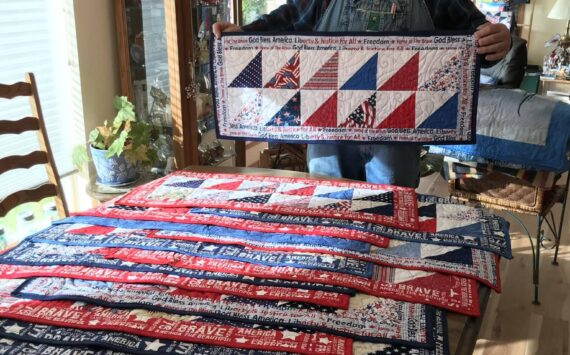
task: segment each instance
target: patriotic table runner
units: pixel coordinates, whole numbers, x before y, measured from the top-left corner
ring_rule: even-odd
[[[25,240],[16,247],[0,255],[0,264],[24,265],[33,266],[56,266],[63,265],[93,267],[128,271],[158,273],[168,274],[175,276],[224,281],[232,281],[256,285],[299,288],[303,289],[354,294],[353,290],[343,287],[318,283],[301,282],[294,280],[277,279],[269,277],[258,278],[237,273],[211,272],[194,269],[172,267],[166,262],[150,264],[146,263],[137,263],[115,259],[105,259],[102,255],[93,253],[97,251],[103,253],[104,249],[93,247],[68,246],[62,249],[61,245],[39,243],[33,243]],[[227,271],[223,268],[224,260],[220,260],[222,265],[218,265],[218,270]],[[216,260],[214,259],[202,259],[206,260]]]
[[[370,244],[362,242],[319,236],[307,236],[284,234],[259,233],[240,230],[229,230],[222,233],[217,231],[218,227],[206,228],[210,231],[197,233],[196,232],[161,230],[156,228],[152,229],[141,228],[137,223],[130,223],[130,229],[127,225],[121,226],[107,226],[103,223],[99,223],[101,217],[90,217],[86,218],[73,218],[58,221],[57,225],[87,225],[73,229],[68,229],[67,233],[80,234],[105,234],[122,229],[128,229],[140,231],[150,238],[167,239],[177,239],[192,242],[198,242],[218,244],[228,244],[244,246],[256,250],[264,251],[301,252],[323,253],[330,254],[344,250],[348,250],[360,252],[370,252]],[[85,223],[88,219],[92,223]]]
[[[195,243],[177,240],[148,239],[144,230],[118,229],[103,235],[95,234],[67,234],[66,229],[73,229],[75,225],[65,225],[61,224],[30,237],[30,241],[68,245],[133,248],[147,250],[167,251],[192,256],[219,259],[224,259],[271,266],[289,266],[299,268],[338,272],[369,278],[372,274],[373,264],[428,271],[433,271],[474,278],[500,291],[498,260],[493,254],[481,250],[462,247],[452,247],[391,240],[389,248],[380,248],[372,247],[369,253],[360,253],[347,250],[336,252],[340,255],[302,253],[264,253],[252,251],[239,246]],[[182,235],[184,232],[174,232]]]
[[[147,250],[169,251],[181,253],[187,255],[208,258],[225,259],[271,266],[287,266],[344,273],[369,278],[372,274],[373,264],[365,261],[355,260],[323,254],[297,253],[274,253],[251,250],[241,246],[233,245],[225,245],[184,241],[167,239],[149,238],[144,230],[120,229],[114,229],[110,234],[76,234],[66,233],[66,229],[73,229],[77,225],[69,225],[61,224],[48,228],[28,238],[32,242],[38,242],[77,246],[108,247],[116,247],[135,248]]]
[[[59,277],[86,280],[128,283],[151,284],[176,287],[192,291],[213,292],[255,299],[301,302],[342,309],[347,309],[350,296],[345,294],[287,287],[259,286],[238,282],[207,279],[201,279],[161,273],[141,272],[136,272],[101,268],[65,265],[43,266],[35,266],[0,264],[0,278],[6,279],[40,277]]]
[[[450,199],[424,195],[417,195],[419,223],[419,231],[408,231],[372,223],[331,218],[286,215],[243,211],[226,209],[194,208],[190,210],[192,214],[204,214],[210,216],[220,216],[257,221],[263,223],[278,223],[291,226],[320,226],[324,225],[385,236],[391,239],[451,246],[462,246],[486,250],[507,258],[512,258],[509,234],[509,223],[503,218],[487,213],[483,209],[454,203]],[[119,218],[128,218],[126,214],[121,214]],[[218,223],[215,218],[211,224]],[[121,207],[116,206],[115,210]]]
[[[156,264],[168,264],[174,267],[213,271],[223,269],[228,272],[262,278],[268,277],[307,282],[318,282],[347,287],[375,296],[428,304],[469,315],[479,315],[478,299],[475,280],[452,275],[415,270],[398,269],[389,267],[376,266],[372,279],[332,272],[286,267],[270,267],[233,261],[191,257],[170,252],[162,252],[141,250],[125,248],[101,248],[92,252],[98,253],[109,259],[118,259],[123,261]]]
[[[210,207],[309,216],[330,217],[379,223],[406,229],[418,230],[417,205],[415,191],[411,188],[355,182],[293,178],[201,173],[186,171],[177,171],[164,177],[135,188],[117,200],[117,204],[145,207]]]
[[[370,33],[365,34],[295,33],[284,35],[253,33],[223,33],[221,40],[212,39],[211,67],[218,135],[223,138],[302,143],[312,143],[349,141],[358,142],[471,142],[474,136],[479,72],[475,40],[471,33],[398,35]]]
[[[395,334],[400,334],[405,339],[414,337],[416,332],[425,332],[432,324],[433,311],[426,306],[365,295],[359,295],[352,298],[348,310],[338,310],[300,303],[273,301],[248,300],[233,296],[192,292],[163,286],[128,284],[55,278],[36,278],[24,282],[12,295],[17,297],[41,300],[63,300],[82,301],[107,307],[143,309],[178,314],[203,316],[257,324],[292,327],[328,333],[364,341],[381,342]]]
[[[79,329],[58,327],[4,319],[0,319],[0,349],[4,350],[6,354],[21,355],[18,351],[8,352],[14,349],[19,349],[20,343],[29,342],[49,344],[53,343],[66,349],[81,346],[93,346],[143,355],[173,354],[180,355],[200,354],[217,355],[286,355],[286,353],[221,347],[152,338],[125,333],[105,331],[92,331]],[[393,344],[360,342],[360,341],[353,342],[353,355],[448,355],[447,327],[445,313],[440,310],[436,310],[435,335],[435,349],[417,348]],[[72,352],[46,352],[45,355],[53,355],[57,354],[76,355]],[[117,355],[122,353],[111,353]]]
[[[68,246],[64,248],[58,245],[24,242],[17,247],[0,256],[0,263],[22,265],[66,265],[121,269],[130,271],[163,273],[198,278],[211,278],[236,281],[245,283],[302,288],[309,288],[328,291],[346,292],[347,288],[359,290],[364,293],[380,297],[386,297],[406,301],[430,304],[457,312],[477,316],[479,312],[476,284],[474,280],[445,274],[381,267],[375,267],[373,280],[339,273],[286,267],[270,267],[233,261],[183,256],[170,252],[162,252],[120,248],[103,248]],[[209,273],[205,271],[224,270],[225,273],[213,272]]]
[[[4,355],[19,355],[23,354],[44,355],[102,355],[128,355],[127,353],[110,350],[93,349],[85,347],[65,347],[46,344],[39,344],[28,342],[17,341],[6,338],[0,338],[0,353]]]
[[[38,324],[7,319],[0,319],[0,349],[4,349],[0,353],[18,355],[24,354],[37,355],[36,347],[50,347],[51,352],[47,351],[38,354],[53,355],[117,355],[126,353],[131,354],[153,355],[164,354],[189,355],[194,354],[223,355],[287,355],[286,353],[221,347],[183,342],[173,340],[153,338],[126,333],[107,331],[95,331]],[[73,349],[81,346],[92,346],[98,348],[111,350],[103,350],[99,353],[92,349],[90,353]],[[25,349],[21,346],[34,350],[30,352],[17,352],[16,349]],[[371,346],[373,344],[363,343]]]
[[[259,329],[247,324],[208,319],[198,316],[184,316],[159,312],[151,312],[140,309],[129,310],[104,307],[71,301],[42,301],[22,299],[8,296],[21,284],[21,280],[1,280],[1,290],[0,317],[55,326],[78,328],[89,330],[104,330],[125,332],[143,336],[240,348],[279,351],[286,351],[309,355],[317,353],[330,354],[351,354],[353,340],[319,332],[301,332]],[[427,346],[434,346],[431,332],[423,334],[417,333],[409,340],[410,345]],[[394,341],[399,341],[398,334],[393,334]]]
[[[291,243],[298,241],[318,243],[314,236],[325,236],[340,239],[360,241],[383,247],[388,245],[389,239],[377,234],[353,229],[322,225],[302,225],[282,223],[270,223],[251,219],[237,218],[231,218],[221,215],[203,213],[202,209],[197,209],[198,213],[194,213],[190,208],[173,208],[139,207],[116,205],[114,199],[89,210],[74,213],[74,217],[56,221],[56,223],[82,223],[104,225],[129,228],[157,229],[189,232],[204,236],[212,235],[229,236],[238,236],[243,239],[248,239],[248,236],[254,236],[274,238],[278,240],[284,239]],[[85,217],[100,217],[91,221],[76,216]],[[293,216],[297,218],[312,218],[314,217]],[[244,233],[237,232],[238,230],[247,231]],[[341,241],[335,239],[335,243]],[[276,243],[275,248],[280,246]],[[249,213],[235,210],[238,212]]]

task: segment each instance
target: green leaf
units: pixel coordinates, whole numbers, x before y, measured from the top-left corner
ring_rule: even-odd
[[[73,165],[79,170],[81,170],[90,160],[86,150],[84,146],[80,145],[76,146],[75,146],[72,152],[72,157]]]
[[[127,132],[122,131],[118,138],[114,140],[112,144],[109,146],[106,154],[105,157],[108,158],[112,157],[113,155],[120,156],[122,152],[123,153],[128,136]]]

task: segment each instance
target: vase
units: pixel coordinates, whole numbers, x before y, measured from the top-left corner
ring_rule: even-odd
[[[124,154],[118,156],[114,155],[110,158],[106,158],[107,150],[98,149],[90,146],[91,155],[94,163],[97,175],[96,182],[103,185],[114,186],[128,185],[136,181],[139,177],[139,166],[138,162],[135,163],[129,162],[125,159]]]

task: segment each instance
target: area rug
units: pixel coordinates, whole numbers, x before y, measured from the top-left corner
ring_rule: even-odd
[[[194,242],[167,239],[149,238],[145,230],[115,229],[107,234],[74,234],[66,233],[66,229],[75,229],[77,225],[58,224],[29,237],[30,242],[51,243],[74,246],[111,247],[135,248],[148,250],[171,251],[191,256],[232,260],[253,263],[270,266],[287,266],[328,271],[332,271],[370,278],[372,274],[373,264],[369,262],[336,257],[330,255],[305,253],[265,252],[246,248],[242,246]]]
[[[225,217],[222,213],[208,213],[209,209],[198,209],[196,214],[189,208],[132,207],[132,206],[116,205],[114,199],[91,209],[74,213],[74,217],[56,221],[58,223],[81,223],[130,228],[156,229],[172,231],[181,231],[203,235],[219,235],[223,236],[240,234],[236,230],[248,231],[240,235],[244,240],[249,236],[271,237],[276,239],[285,238],[290,242],[311,240],[313,244],[318,242],[312,236],[324,236],[364,242],[381,247],[388,246],[389,239],[380,235],[360,230],[323,225],[310,225],[279,223],[272,223],[250,219]],[[234,212],[247,214],[248,212],[235,210]],[[313,217],[294,216],[301,219]],[[86,218],[93,216],[93,220]],[[202,210],[206,210],[205,214]]]
[[[128,271],[161,273],[187,277],[233,281],[251,284],[284,287],[289,287],[347,293],[354,289],[370,295],[390,298],[406,301],[430,304],[457,312],[475,316],[479,314],[479,308],[477,294],[477,285],[474,280],[445,274],[381,267],[375,267],[373,280],[339,273],[287,267],[270,267],[234,261],[184,256],[178,253],[150,251],[122,248],[106,248],[67,246],[39,243],[24,241],[21,245],[0,256],[0,263],[16,265],[34,265],[39,266],[64,265],[119,269]]]
[[[117,204],[145,207],[210,207],[307,216],[330,217],[378,223],[406,229],[418,230],[417,202],[414,189],[387,185],[372,184],[361,182],[351,182],[295,178],[254,176],[229,174],[198,173],[187,171],[177,171],[164,177],[135,188],[117,200]]]
[[[160,273],[183,277],[196,278],[210,280],[231,281],[257,285],[298,288],[312,290],[343,293],[353,295],[355,291],[345,287],[323,284],[271,278],[258,278],[237,273],[228,273],[223,267],[217,269],[225,272],[211,272],[194,269],[171,267],[168,262],[149,264],[109,259],[103,258],[102,254],[105,250],[95,247],[67,246],[63,248],[59,245],[40,243],[32,243],[25,240],[16,247],[0,255],[0,264],[39,266],[58,266],[63,265],[93,267],[138,272]],[[95,251],[101,253],[96,255]]]
[[[107,331],[95,331],[38,324],[7,319],[0,319],[0,353],[12,355],[30,354],[39,355],[108,355],[139,354],[148,355],[169,354],[184,355],[197,354],[220,355],[287,355],[286,353],[221,347],[140,336],[126,333]],[[91,347],[88,352],[83,348],[78,347]]]
[[[40,301],[17,298],[8,296],[21,284],[21,280],[3,280],[0,284],[2,302],[0,306],[0,317],[55,326],[78,328],[88,330],[101,330],[125,332],[143,336],[248,349],[287,351],[303,354],[313,354],[317,352],[325,354],[351,354],[353,342],[349,339],[323,333],[312,333],[256,329],[237,326],[224,321],[214,321],[197,316],[185,316],[135,309],[129,310],[105,307],[70,301]],[[433,339],[428,339],[418,332],[409,345],[434,346]],[[393,334],[392,338],[396,341],[401,339],[400,334]]]
[[[348,250],[338,251],[335,255],[302,253],[259,252],[235,245],[223,245],[189,242],[181,240],[159,239],[149,239],[145,230],[115,229],[107,234],[67,234],[66,229],[74,229],[76,225],[61,224],[37,234],[29,239],[33,242],[37,242],[98,247],[116,247],[175,252],[189,256],[239,261],[270,266],[289,266],[299,268],[335,272],[370,278],[374,264],[417,270],[432,271],[474,278],[500,291],[498,258],[489,252],[465,247],[453,247],[392,240],[388,248],[372,247],[368,253],[361,253]]]
[[[230,217],[236,219],[257,221],[261,223],[279,223],[283,225],[294,226],[332,226],[342,229],[347,229],[379,235],[392,239],[441,245],[458,246],[464,246],[489,251],[506,258],[512,258],[509,233],[509,224],[505,219],[488,213],[481,208],[467,206],[452,202],[450,199],[418,194],[417,196],[419,223],[419,231],[412,231],[399,229],[378,224],[332,218],[287,215],[267,213],[260,213],[227,209],[195,208],[191,209],[191,215],[204,214],[211,216]],[[119,216],[122,218],[128,218],[126,213]],[[218,221],[214,218],[210,223],[214,224]],[[114,209],[121,209],[119,205]],[[368,242],[374,238],[369,238]]]
[[[299,302],[343,309],[348,309],[350,295],[345,294],[287,287],[260,286],[240,282],[193,278],[169,274],[159,273],[130,271],[91,267],[65,265],[45,266],[35,266],[0,264],[0,278],[7,279],[12,279],[38,277],[59,277],[86,280],[127,283],[150,284],[181,288],[192,291],[211,292],[261,300],[274,300],[294,302]]]
[[[125,333],[108,331],[94,331],[37,324],[6,319],[0,319],[0,353],[12,355],[20,355],[19,349],[30,349],[33,355],[38,346],[46,347],[53,346],[52,352],[46,351],[45,355],[63,354],[68,355],[86,355],[80,351],[76,353],[59,351],[63,346],[68,352],[71,347],[92,346],[102,349],[110,349],[116,353],[89,353],[95,355],[123,355],[122,351],[144,355],[172,354],[181,355],[199,354],[218,355],[287,355],[287,353],[221,347],[183,342],[165,339],[152,338]],[[353,342],[353,355],[448,355],[447,325],[445,313],[440,310],[436,310],[435,337],[435,349],[418,348],[393,344],[361,342],[357,341]],[[46,345],[51,343],[57,345]]]
[[[222,138],[296,143],[377,142],[471,142],[475,133],[476,109],[479,78],[479,64],[476,51],[476,40],[471,33],[380,34],[369,32],[365,34],[295,33],[284,34],[246,33],[223,33],[221,40],[212,39],[211,67],[218,135]]]
[[[405,334],[403,340],[417,337],[416,332],[427,332],[426,327],[432,327],[433,310],[426,306],[365,295],[358,295],[352,298],[348,310],[339,310],[300,303],[253,300],[232,296],[207,293],[201,293],[155,285],[143,285],[66,279],[60,278],[35,278],[26,281],[11,294],[16,297],[48,301],[55,300],[63,300],[80,301],[107,307],[134,309],[142,309],[184,315],[203,316],[234,321],[277,326],[294,327],[333,334],[357,340],[373,342],[381,342],[392,337],[388,334]],[[406,329],[410,329],[408,335]]]

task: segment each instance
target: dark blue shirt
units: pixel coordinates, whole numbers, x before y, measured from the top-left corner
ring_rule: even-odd
[[[328,6],[332,0],[287,0],[287,3],[268,14],[260,16],[258,20],[242,27],[243,31],[312,31],[314,27],[323,15]],[[473,30],[482,24],[486,22],[485,17],[475,6],[470,0],[425,0],[435,26],[439,30]]]

